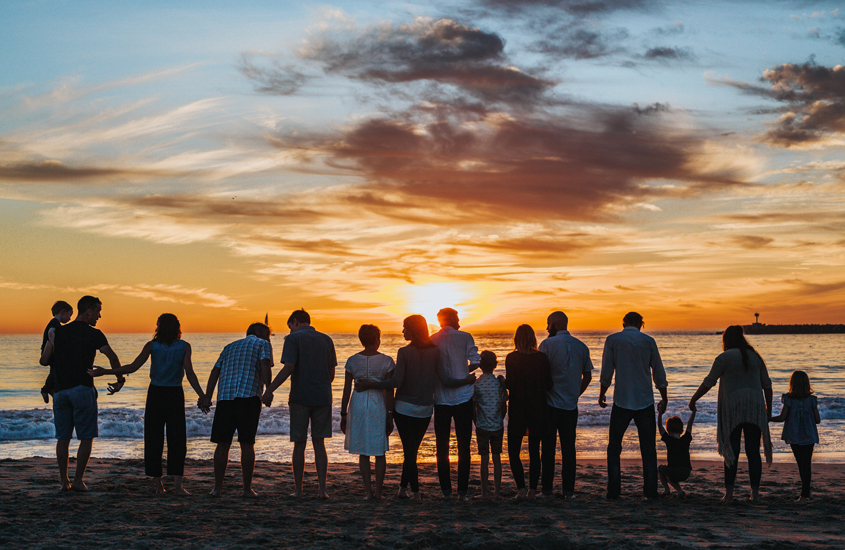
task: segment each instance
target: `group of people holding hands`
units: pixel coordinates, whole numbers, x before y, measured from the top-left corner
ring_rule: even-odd
[[[481,498],[500,496],[504,421],[507,416],[508,457],[519,500],[553,496],[558,439],[561,451],[561,497],[575,498],[577,402],[591,382],[593,366],[587,346],[568,332],[568,317],[560,310],[548,315],[548,337],[538,345],[533,327],[521,324],[514,335],[514,351],[505,356],[505,377],[493,375],[499,359],[490,351],[479,352],[470,333],[461,330],[456,310],[446,307],[437,313],[440,330],[430,335],[427,320],[416,314],[403,320],[403,335],[409,344],[399,349],[396,360],[379,352],[381,332],[375,325],[363,325],[358,332],[363,350],[347,359],[340,415],[345,450],[358,455],[366,499],[381,499],[389,437],[396,428],[404,454],[398,499],[421,499],[417,456],[433,416],[439,486],[444,499],[454,496],[449,452],[453,422],[458,454],[456,498],[468,501],[473,423],[481,462]],[[167,474],[174,477],[176,493],[187,494],[182,484],[187,448],[183,382],[185,376],[197,395],[199,409],[210,412],[214,390],[218,390],[210,440],[215,443],[213,496],[220,496],[235,431],[240,445],[244,496],[253,497],[254,446],[262,405],[272,406],[275,391],[290,378],[289,406],[295,497],[302,497],[306,446],[310,427],[321,500],[328,498],[326,483],[328,460],[324,439],[332,437],[332,388],[337,360],[332,338],[313,329],[308,312],[299,309],[290,315],[277,376],[272,377],[273,360],[269,326],[260,322],[249,326],[245,337],[224,347],[203,390],[193,370],[190,345],[181,339],[180,321],[172,314],[162,314],[157,321],[155,334],[132,363],[122,365],[96,324],[103,306],[97,297],[80,298],[76,320],[67,324],[73,310],[63,301],[53,307],[54,320],[45,330],[40,363],[52,367],[42,392],[46,402],[52,394],[61,490],[86,491],[83,477],[97,428],[97,394],[92,378],[112,374],[118,379],[107,387],[110,394],[120,390],[126,377],[151,359],[150,382],[144,415],[145,469],[158,493],[163,493],[162,458],[166,426]],[[740,326],[730,326],[723,334],[723,351],[690,401],[687,426],[677,415],[662,423],[668,401],[666,375],[655,340],[641,331],[644,318],[634,311],[623,317],[623,330],[607,337],[602,358],[598,404],[605,408],[607,390],[614,385],[607,449],[607,499],[621,497],[621,442],[632,419],[636,425],[643,460],[643,498],[658,498],[658,480],[668,496],[673,488],[679,499],[686,495],[679,485],[691,475],[690,446],[697,401],[720,380],[717,414],[718,451],[725,459],[725,500],[732,500],[742,434],[748,459],[752,500],[757,500],[762,468],[760,441],[768,463],[772,462],[768,421],[785,421],[783,438],[792,445],[802,481],[801,498],[810,498],[812,446],[818,442],[819,411],[806,373],[793,374],[781,414],[772,417],[772,385],[763,359],[748,343]],[[74,480],[68,474],[68,447],[74,428],[80,443]],[[667,447],[668,465],[657,466],[656,442],[657,426]],[[527,488],[520,453],[527,435],[529,460]],[[110,369],[92,366],[98,350],[110,360]],[[491,457],[494,467],[492,490],[488,478]],[[653,387],[660,393],[656,419]],[[372,475],[370,457],[375,457],[375,480]]]

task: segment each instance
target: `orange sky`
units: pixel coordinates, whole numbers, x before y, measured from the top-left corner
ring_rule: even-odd
[[[766,323],[845,323],[845,68],[840,64],[845,47],[838,4],[818,1],[810,14],[797,2],[727,5],[668,1],[660,4],[591,0],[585,3],[478,1],[454,6],[345,2],[314,8],[296,3],[250,7],[116,3],[111,11],[52,3],[4,6],[0,48],[6,60],[0,80],[0,333],[40,332],[49,320],[51,303],[93,293],[105,303],[100,327],[109,332],[151,332],[160,312],[177,313],[186,332],[240,331],[267,313],[278,331],[292,309],[305,307],[323,331],[354,331],[364,322],[397,332],[403,316],[454,306],[472,331],[510,331],[525,321],[541,331],[550,310],[564,309],[576,330],[615,330],[630,309],[644,314],[647,329],[715,329],[752,321],[756,311]]]

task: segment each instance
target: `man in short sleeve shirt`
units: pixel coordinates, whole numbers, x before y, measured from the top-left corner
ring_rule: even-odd
[[[644,323],[641,315],[630,311],[623,319],[623,331],[608,336],[604,348],[600,381],[601,385],[598,403],[602,408],[606,408],[606,393],[615,375],[615,381],[607,450],[608,489],[607,499],[618,499],[621,492],[621,464],[620,459],[624,434],[632,418],[636,424],[643,464],[643,492],[646,499],[658,498],[658,484],[656,446],[656,422],[652,382],[662,396],[657,410],[664,413],[668,399],[666,374],[657,346],[653,338],[640,331]]]
[[[319,486],[319,497],[327,500],[326,482],[328,461],[324,439],[332,437],[332,388],[337,362],[334,344],[330,337],[315,330],[311,325],[310,315],[304,310],[293,311],[287,322],[291,333],[286,337],[280,361],[284,366],[265,393],[263,400],[269,406],[272,402],[274,391],[290,377],[292,382],[289,397],[290,429],[290,439],[294,444],[292,463],[295,485],[294,497],[301,497],[308,429],[310,423],[311,437]]]
[[[207,413],[215,387],[218,386],[218,399],[212,426],[211,441],[217,444],[214,455],[215,485],[211,496],[220,496],[228,462],[229,450],[236,430],[241,451],[241,463],[244,485],[242,494],[246,497],[257,497],[251,486],[255,457],[254,447],[261,410],[261,397],[263,388],[271,382],[272,350],[269,327],[262,323],[254,323],[248,327],[245,338],[231,343],[224,348],[210,373],[204,401],[200,408]]]
[[[556,311],[549,315],[547,322],[549,337],[540,344],[539,351],[547,355],[551,366],[553,385],[547,396],[551,429],[545,434],[542,446],[542,490],[544,495],[552,495],[555,469],[556,440],[559,433],[562,457],[562,491],[565,498],[572,498],[574,494],[576,467],[576,450],[575,446],[578,415],[578,400],[588,386],[592,378],[593,367],[587,346],[568,332],[568,318],[564,312]]]
[[[91,453],[93,438],[98,437],[98,419],[97,392],[90,372],[98,351],[107,357],[112,368],[120,368],[119,359],[110,347],[104,334],[94,327],[101,317],[102,303],[97,297],[85,296],[79,300],[77,307],[78,315],[74,321],[63,326],[56,327],[53,342],[47,339],[39,363],[52,366],[54,389],[53,412],[57,443],[56,451],[62,491],[88,491],[82,479]],[[75,476],[72,484],[68,477],[69,443],[74,431],[79,441]],[[109,394],[120,390],[125,380],[121,374],[116,383],[109,386]]]

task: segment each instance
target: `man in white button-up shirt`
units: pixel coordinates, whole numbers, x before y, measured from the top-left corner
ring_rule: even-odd
[[[635,312],[629,312],[623,319],[623,331],[609,335],[605,343],[600,380],[601,385],[598,403],[603,409],[607,406],[605,397],[615,372],[616,377],[610,423],[607,453],[608,485],[607,498],[618,499],[621,492],[621,467],[620,458],[624,434],[632,418],[636,424],[643,464],[643,490],[645,498],[658,498],[658,484],[656,446],[656,423],[652,382],[662,395],[657,411],[665,412],[668,397],[666,374],[654,339],[641,332],[643,317]]]
[[[452,493],[449,451],[452,419],[454,418],[458,453],[458,494],[460,500],[467,500],[467,496],[470,468],[470,445],[472,434],[473,399],[475,375],[469,374],[479,366],[480,356],[472,336],[468,333],[460,330],[458,314],[454,309],[444,308],[439,311],[437,315],[441,330],[430,337],[440,350],[441,363],[450,378],[446,380],[436,379],[435,390],[434,425],[436,440],[436,452],[438,476],[443,495],[448,498]]]
[[[578,415],[578,399],[584,392],[592,379],[593,366],[587,346],[568,332],[568,318],[563,311],[555,311],[547,318],[547,329],[550,336],[540,344],[539,350],[547,355],[550,363],[553,382],[552,388],[547,394],[547,403],[549,407],[550,430],[544,437],[542,445],[542,491],[544,495],[552,495],[555,470],[555,456],[558,434],[560,439],[562,462],[562,491],[565,498],[572,498],[574,494],[576,467],[576,450],[575,446]]]

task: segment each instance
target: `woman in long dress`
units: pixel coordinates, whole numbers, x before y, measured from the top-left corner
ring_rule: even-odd
[[[97,367],[88,372],[93,376],[130,374],[140,369],[151,356],[150,383],[146,401],[144,419],[144,450],[146,475],[152,477],[156,494],[161,494],[165,492],[162,482],[162,457],[166,426],[167,452],[167,474],[174,476],[175,492],[180,495],[190,494],[183,488],[184,464],[187,450],[186,422],[184,392],[182,386],[183,376],[187,378],[198,397],[198,402],[204,400],[204,394],[192,366],[190,344],[181,339],[181,327],[178,318],[174,314],[165,313],[158,318],[153,339],[146,344],[133,362],[116,369],[104,369]]]
[[[365,349],[346,360],[346,372],[341,409],[341,429],[345,435],[344,448],[353,454],[359,454],[359,466],[367,500],[381,500],[383,480],[386,468],[385,452],[389,449],[389,436],[393,428],[393,392],[378,389],[358,390],[352,391],[353,380],[361,380],[371,382],[378,382],[390,379],[396,366],[392,358],[379,352],[380,342],[380,330],[375,325],[363,325],[359,331],[359,339]],[[370,458],[375,456],[375,488],[372,488]]]
[[[760,453],[760,443],[762,439],[767,465],[772,463],[772,447],[768,424],[772,409],[772,383],[762,358],[747,341],[741,326],[736,325],[727,327],[723,334],[723,353],[716,358],[710,372],[690,400],[689,409],[696,411],[696,402],[719,381],[717,408],[717,430],[718,452],[724,458],[725,492],[724,501],[732,501],[742,434],[745,438],[745,452],[747,456],[751,491],[750,500],[756,502],[762,473],[762,463]]]

